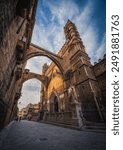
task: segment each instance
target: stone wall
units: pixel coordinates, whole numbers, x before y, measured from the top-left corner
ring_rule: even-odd
[[[102,92],[103,96],[104,98],[105,96],[105,100],[106,99],[105,95],[106,97],[106,58],[104,57],[103,59],[98,62],[98,63],[93,66],[94,73],[96,78],[98,82],[98,84]]]
[[[46,113],[45,116],[44,120],[49,122],[53,122],[57,123],[66,124],[74,126],[78,126],[78,123],[76,119],[74,118],[72,118],[72,112],[58,112],[56,113]]]
[[[34,25],[35,17],[34,19],[36,9],[37,1],[37,0],[34,1],[28,0],[28,3],[25,3],[24,0],[1,0],[0,3],[0,111],[0,125],[6,124],[13,119],[14,115],[14,111],[17,111],[17,94],[16,94],[18,86],[18,81],[21,76],[21,68],[23,68],[26,66],[23,64],[18,63],[17,56],[19,52],[17,48],[17,46],[21,40],[25,44],[22,48],[24,53],[28,47],[29,43],[31,39],[31,36]],[[23,39],[27,39],[24,42]],[[20,73],[18,69],[18,68],[20,68]],[[22,2],[22,4],[19,3]],[[27,30],[30,29],[32,30]]]
[[[105,114],[106,110],[106,58],[104,54],[104,58],[102,60],[100,59],[98,63],[97,63],[93,66],[93,70],[98,83],[98,85],[101,91],[102,97],[102,109],[104,109],[104,114],[103,114],[105,117],[106,119],[106,112]]]
[[[1,124],[4,119],[5,115],[6,110],[7,112],[7,107],[8,101],[6,93],[9,88],[12,79],[14,75],[14,73],[13,71],[16,64],[16,61],[14,52],[16,45],[17,41],[16,28],[16,22],[13,20],[15,20],[16,4],[18,3],[13,1],[15,0],[9,0],[11,1],[5,0],[0,2],[0,15],[1,13],[0,22],[0,101],[5,104],[4,105],[0,107],[2,107],[4,108],[4,112],[2,113],[1,111],[1,117],[2,119]]]

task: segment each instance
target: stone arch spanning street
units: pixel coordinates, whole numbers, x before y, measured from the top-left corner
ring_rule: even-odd
[[[40,56],[45,56],[52,60],[58,67],[64,77],[64,75],[65,69],[63,63],[64,65],[64,61],[63,58],[58,55],[55,54],[49,51],[34,44],[30,44],[30,46],[28,50],[27,50],[24,58],[23,63],[27,61],[29,59],[33,57]]]
[[[38,74],[31,72],[27,72],[25,71],[22,76],[22,81],[21,82],[22,84],[28,80],[35,78],[36,79],[43,83],[47,80],[47,77],[43,75]]]
[[[27,69],[25,69],[25,71],[23,73],[21,78],[18,83],[19,83],[17,90],[17,93],[21,93],[19,94],[21,95],[22,88],[24,83],[29,80],[32,79],[36,79],[42,83],[44,87],[46,87],[48,83],[48,77],[44,75],[36,74],[38,73],[31,72]],[[18,99],[21,97],[19,96],[17,99]]]
[[[26,68],[25,71],[22,75],[20,85],[18,89],[18,91],[20,94],[24,83],[29,80],[32,79],[36,79],[42,83],[45,88],[47,87],[48,81],[48,77],[47,76],[38,74],[33,72],[29,72],[28,68],[27,70]]]

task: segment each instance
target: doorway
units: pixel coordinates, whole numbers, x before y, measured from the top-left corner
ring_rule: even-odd
[[[54,94],[56,93],[52,92],[50,100],[51,101],[50,106],[50,112],[55,112],[53,113],[58,112],[59,112],[59,106],[58,97]]]

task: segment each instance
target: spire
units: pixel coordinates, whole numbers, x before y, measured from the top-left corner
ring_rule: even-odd
[[[68,20],[64,28],[65,35],[66,39],[66,42],[72,41],[72,44],[77,44],[79,49],[80,50],[81,49],[84,53],[85,51],[85,46],[84,46],[79,34],[79,32],[78,32],[76,27],[74,23],[70,20],[68,18]]]
[[[81,40],[80,37],[79,32],[78,32],[76,27],[74,23],[70,20],[68,18],[68,20],[64,28],[65,36],[66,36],[66,40],[71,40],[69,39],[75,38],[79,40],[80,41]]]

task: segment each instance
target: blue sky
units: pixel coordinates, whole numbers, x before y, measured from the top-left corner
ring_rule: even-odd
[[[102,56],[105,52],[105,10],[105,0],[39,0],[37,11],[38,12],[36,16],[36,22],[33,34],[32,42],[49,50],[56,53],[60,50],[65,41],[64,31],[63,28],[65,25],[68,19],[75,23],[82,39],[86,48],[87,53],[88,53],[91,58],[92,63],[102,57]]]
[[[102,58],[105,53],[106,49],[106,6],[105,8],[106,3],[105,0],[39,0],[38,3],[37,11],[36,16],[36,22],[34,27],[32,39],[32,43],[33,43],[55,53],[58,53],[65,41],[65,37],[63,28],[65,25],[68,19],[70,19],[76,26],[79,32],[86,49],[86,51],[91,59],[92,64],[100,58]],[[39,81],[35,80],[29,80],[24,84],[22,94],[23,92],[23,96],[21,97],[22,105],[22,106],[27,105],[28,101],[33,103],[39,101],[40,95],[40,85]],[[37,73],[41,73],[41,69],[43,64],[47,62],[48,63],[52,62],[47,58],[45,57],[36,57],[29,60],[26,67],[30,69],[30,71]],[[34,81],[33,84],[29,85]],[[33,85],[33,89],[32,91],[32,87]]]

